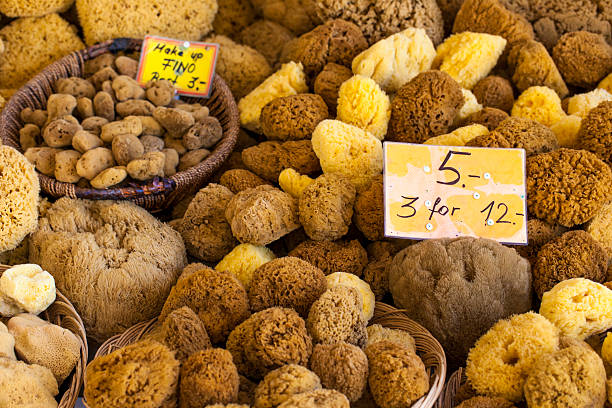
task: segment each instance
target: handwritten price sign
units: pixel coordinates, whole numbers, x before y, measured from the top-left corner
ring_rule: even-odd
[[[425,239],[466,236],[487,238],[510,244],[527,244],[525,170],[525,153],[523,149],[499,149],[468,147],[437,146],[384,142],[385,236],[397,238]]]
[[[138,82],[143,85],[152,80],[159,80],[164,79],[173,82],[179,94],[196,97],[209,97],[211,92],[219,46],[219,44],[183,41],[154,36],[146,36],[143,43],[137,78]]]

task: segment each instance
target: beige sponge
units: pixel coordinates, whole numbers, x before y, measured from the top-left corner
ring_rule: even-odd
[[[66,11],[74,2],[74,0],[38,0],[34,1],[14,0],[3,0],[0,4],[0,12],[9,17],[37,17],[46,15],[50,13],[60,13]]]

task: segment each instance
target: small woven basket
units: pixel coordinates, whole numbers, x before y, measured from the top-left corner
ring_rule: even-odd
[[[192,98],[182,98],[186,101],[203,103],[209,108],[210,114],[218,119],[223,128],[223,136],[209,156],[200,163],[171,177],[145,183],[136,183],[132,186],[103,190],[83,188],[70,183],[64,183],[39,173],[41,188],[46,194],[56,198],[67,196],[73,198],[121,200],[129,200],[151,211],[161,210],[169,207],[189,194],[196,193],[230,155],[236,143],[239,129],[239,116],[236,103],[229,88],[220,76],[216,75],[212,85],[211,97],[206,99]],[[140,52],[143,40],[121,38],[101,43],[81,51],[74,52],[50,65],[19,90],[8,102],[0,117],[0,136],[3,143],[22,151],[19,141],[19,131],[23,125],[20,118],[20,112],[27,107],[34,109],[46,109],[47,98],[53,93],[53,85],[57,79],[75,76],[83,76],[84,62],[107,52]]]
[[[429,408],[434,407],[443,389],[447,369],[445,353],[439,342],[422,326],[408,318],[404,312],[381,302],[376,302],[375,313],[369,324],[379,324],[388,328],[405,330],[414,338],[417,351],[423,362],[430,377],[430,389],[427,394],[414,403],[410,408]],[[135,325],[123,333],[110,338],[99,349],[94,357],[104,356],[139,340],[155,326],[157,318],[147,322],[143,322]],[[84,405],[88,407],[85,400]]]
[[[65,390],[59,401],[58,408],[73,408],[75,405],[83,386],[84,374],[87,363],[88,355],[88,349],[84,325],[80,317],[68,299],[57,290],[55,302],[44,312],[39,316],[45,320],[69,330],[76,335],[81,344],[80,357],[74,370],[71,374],[60,387],[60,391]],[[0,264],[0,275],[11,266]]]

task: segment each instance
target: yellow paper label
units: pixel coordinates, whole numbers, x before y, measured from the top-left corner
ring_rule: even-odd
[[[178,93],[182,95],[197,97],[209,97],[211,91],[219,45],[212,43],[192,42],[153,36],[146,36],[143,43],[137,78],[138,82],[143,85],[152,80],[160,80],[164,79],[173,82]]]
[[[510,244],[527,244],[526,190],[525,185],[525,151],[521,149],[507,149],[426,145],[384,142],[384,153],[385,236],[396,238],[427,239],[466,236],[482,237]]]

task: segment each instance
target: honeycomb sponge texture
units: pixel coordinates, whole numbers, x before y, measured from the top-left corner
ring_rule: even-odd
[[[23,362],[7,358],[0,358],[0,402],[4,406],[14,408],[20,407],[55,408],[58,406],[54,396],[58,394],[58,386],[50,370],[44,367],[36,365],[29,365]]]
[[[38,200],[40,189],[38,177],[33,165],[21,154],[16,150],[7,146],[0,146],[0,253],[15,249],[27,235],[36,228],[38,217]]]
[[[389,98],[373,79],[359,75],[356,75],[342,84],[339,90],[339,96],[337,110],[337,119],[361,128],[370,133],[378,139],[383,140],[387,131],[387,127],[390,116],[390,102]]]
[[[22,18],[15,20],[0,30],[0,39],[4,42],[5,52],[0,54],[0,88],[19,88],[38,72],[56,60],[74,51],[82,49],[84,45],[77,35],[75,29],[66,21],[56,14],[50,14],[39,18]],[[53,41],[47,41],[46,38],[53,38]]]
[[[138,0],[126,0],[119,3],[113,0],[77,0],[76,5],[80,22],[82,26],[86,43],[90,45],[106,40],[123,37],[142,38],[146,35],[158,35],[192,41],[197,41],[212,30],[212,24],[218,9],[217,0],[152,0],[145,2]]]
[[[74,0],[39,0],[35,1],[13,0],[3,0],[0,4],[0,13],[1,13],[8,17],[38,17],[53,13],[61,13],[67,10],[74,2]]]
[[[511,116],[516,116],[531,119],[549,127],[562,119],[566,116],[561,104],[561,99],[555,91],[545,86],[534,86],[525,90],[517,99],[514,104],[511,112]]]

